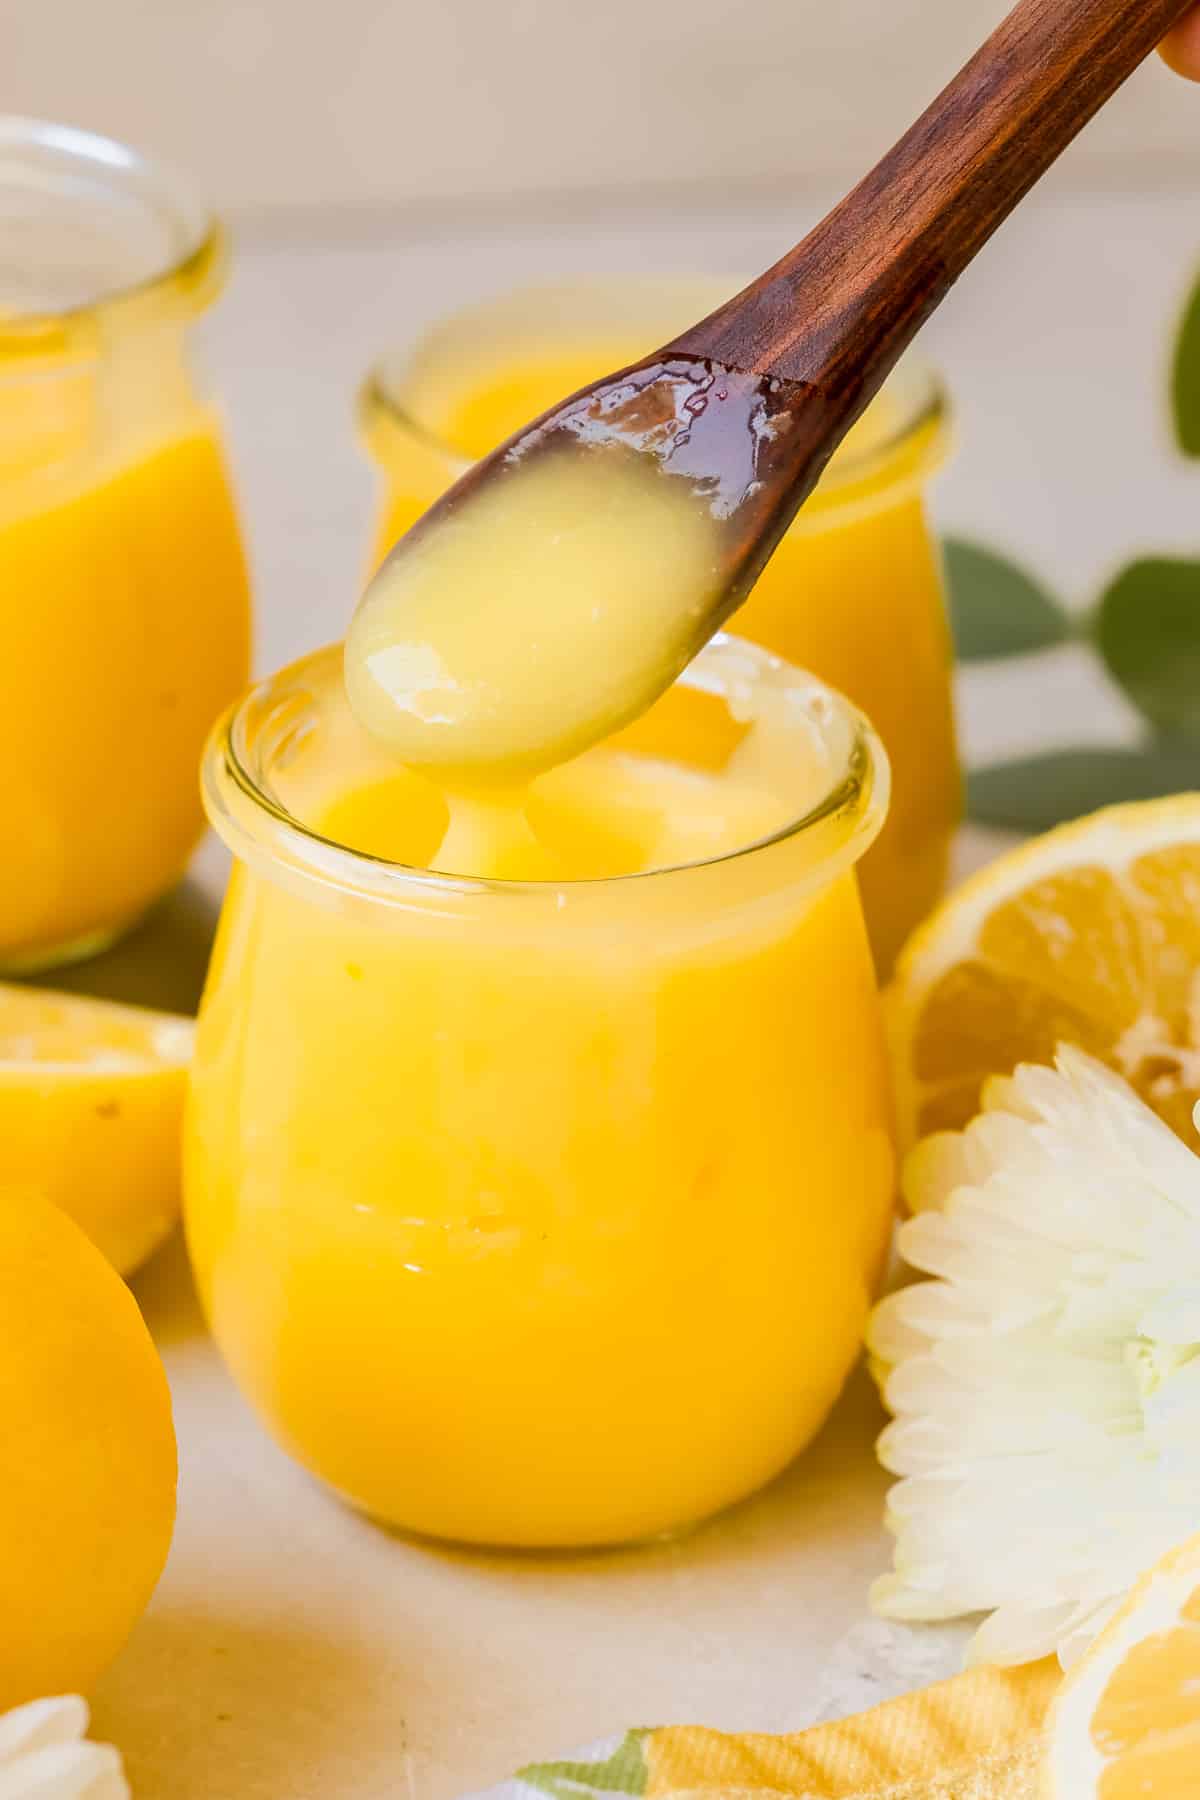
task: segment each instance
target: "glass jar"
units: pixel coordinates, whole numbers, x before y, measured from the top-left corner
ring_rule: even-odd
[[[783,1468],[819,1429],[855,1360],[888,1240],[895,1174],[878,1003],[853,867],[886,810],[887,763],[868,726],[838,695],[753,647],[722,639],[709,646],[627,740],[686,769],[722,770],[760,697],[759,771],[780,770],[793,807],[778,830],[709,861],[612,879],[521,883],[444,876],[352,849],[318,829],[334,796],[367,792],[379,771],[343,699],[339,653],[323,650],[254,690],[217,729],[203,764],[208,814],[236,860],[199,1025],[185,1159],[185,1221],[199,1290],[217,1341],[241,1387],[280,1442],[335,1490],[375,1518],[417,1534],[490,1545],[588,1545],[640,1539],[704,1517],[748,1494]]]
[[[180,878],[204,827],[195,772],[206,733],[248,678],[248,578],[214,409],[194,383],[188,328],[221,287],[225,249],[215,222],[180,196],[163,173],[120,144],[70,128],[9,118],[0,120],[0,765],[6,775],[0,818],[0,968],[17,972],[71,960],[110,943]]]
[[[841,448],[736,618],[736,631],[826,679],[865,711],[887,746],[893,770],[893,801],[888,823],[860,870],[867,920],[880,972],[886,975],[904,938],[937,900],[946,880],[950,845],[961,807],[951,690],[951,659],[939,548],[927,517],[923,489],[946,453],[947,401],[938,380],[918,362],[903,365]],[[359,404],[365,440],[383,478],[382,510],[372,558],[375,562],[472,461],[565,394],[638,358],[728,297],[728,284],[666,277],[572,283],[522,291],[466,309],[430,329],[411,353],[385,357],[369,376]]]

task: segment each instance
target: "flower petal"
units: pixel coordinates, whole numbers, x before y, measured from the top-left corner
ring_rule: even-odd
[[[890,1295],[869,1323],[868,1340],[894,1420],[879,1437],[879,1460],[901,1478],[890,1493],[885,1520],[895,1539],[893,1571],[872,1589],[873,1605],[891,1619],[929,1620],[988,1613],[974,1640],[974,1658],[1012,1662],[1060,1650],[1075,1655],[1140,1570],[1194,1529],[1200,1495],[1200,1162],[1119,1077],[1075,1048],[1063,1047],[1053,1069],[1027,1066],[986,1086],[983,1113],[961,1134],[940,1134],[912,1153],[904,1181],[913,1216],[898,1232],[899,1249],[910,1266],[934,1276]]]
[[[87,1704],[81,1697],[72,1695],[38,1700],[0,1715],[0,1768],[17,1756],[55,1745],[72,1742],[83,1738],[88,1727],[89,1715]]]
[[[122,1772],[121,1759],[114,1748],[86,1742],[53,1745],[36,1751],[0,1766],[0,1800],[130,1800],[130,1790]]]

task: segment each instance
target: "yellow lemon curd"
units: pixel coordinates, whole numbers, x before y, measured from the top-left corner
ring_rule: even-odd
[[[316,654],[253,692],[215,733],[204,765],[207,808],[237,860],[201,1017],[187,1131],[184,1216],[203,1301],[234,1375],[280,1441],[334,1488],[377,1518],[414,1532],[485,1544],[580,1545],[636,1539],[696,1520],[742,1497],[785,1466],[818,1429],[854,1360],[887,1240],[894,1177],[885,1071],[871,963],[852,867],[883,819],[888,766],[868,726],[839,696],[752,646],[718,639],[649,711],[611,739],[519,786],[456,790],[400,765],[349,711],[336,649]]]
[[[925,510],[923,486],[945,450],[945,402],[930,376],[913,364],[899,371],[844,444],[735,619],[737,631],[820,675],[862,707],[884,739],[893,768],[892,806],[886,826],[859,871],[877,965],[885,973],[904,939],[941,894],[960,801],[940,556]],[[384,499],[374,554],[376,562],[467,466],[565,395],[640,357],[727,296],[723,285],[695,280],[655,279],[525,291],[466,310],[430,332],[410,357],[382,363],[366,389],[362,410],[368,442],[384,477]]]
[[[120,144],[69,128],[5,118],[0,121],[0,765],[4,770],[4,804],[0,811],[0,969],[22,971],[83,955],[116,936],[179,878],[203,828],[194,770],[211,724],[246,681],[250,646],[247,578],[215,414],[195,385],[189,328],[220,288],[224,259],[221,232],[160,171]]]
[[[0,862],[15,875],[0,892],[0,965],[18,969],[54,961],[116,935],[178,879],[204,827],[193,770],[211,722],[246,680],[249,652],[249,607],[246,572],[222,453],[212,416],[197,408],[156,435],[95,459],[76,445],[70,468],[6,472],[0,516],[0,757],[6,772],[6,801],[0,815]]]

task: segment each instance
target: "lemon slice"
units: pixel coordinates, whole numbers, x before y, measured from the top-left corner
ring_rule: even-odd
[[[128,1273],[144,1261],[170,1231],[179,1208],[181,1116],[193,1039],[192,1021],[142,1009],[20,986],[0,985],[0,1188],[34,1189],[68,1212],[120,1273]]]
[[[1080,1663],[1070,1672],[1051,1710],[1042,1789],[1048,1800],[1181,1800],[1200,1793],[1200,1536],[1163,1559],[1141,1582]]]
[[[1059,1041],[1079,1045],[1120,1072],[1183,1139],[1198,1144],[1191,1112],[1200,1093],[1200,795],[1189,795],[1113,807],[1047,834],[993,862],[953,894],[914,935],[899,960],[887,1001],[901,1135],[906,1144],[927,1133],[964,1127],[979,1109],[981,1085],[992,1074],[1008,1074],[1021,1062],[1050,1062]]]

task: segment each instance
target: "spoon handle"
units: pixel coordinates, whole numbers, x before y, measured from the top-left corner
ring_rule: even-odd
[[[1085,124],[1188,9],[1191,0],[1021,0],[996,31],[865,179],[797,246],[750,286],[666,348],[671,354],[707,358],[736,369],[811,384],[822,391],[831,411],[849,422],[873,395],[908,343],[991,234]]]

